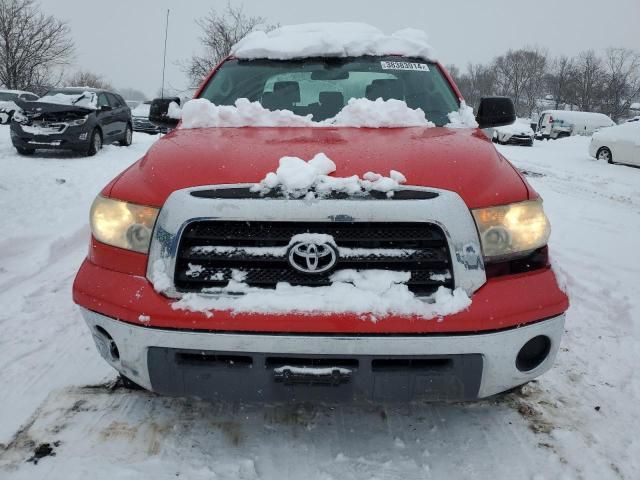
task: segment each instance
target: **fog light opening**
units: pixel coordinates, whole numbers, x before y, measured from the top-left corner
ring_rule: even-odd
[[[549,355],[551,347],[551,341],[548,336],[540,335],[529,340],[520,350],[516,358],[516,366],[519,371],[526,372],[533,370],[543,363]]]
[[[95,329],[97,334],[101,337],[102,342],[104,346],[104,353],[109,355],[112,361],[119,360],[120,356],[118,348],[116,343],[109,333],[105,329],[100,326],[96,326]]]

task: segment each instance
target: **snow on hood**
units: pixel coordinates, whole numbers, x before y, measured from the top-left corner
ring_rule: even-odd
[[[628,141],[635,145],[640,146],[640,122],[628,122],[620,125],[610,127],[606,127],[594,133],[592,138],[595,140],[606,141]]]
[[[142,103],[134,108],[131,112],[132,116],[135,117],[142,117],[147,118],[149,117],[151,105],[147,103]]]
[[[373,172],[367,172],[363,175],[363,179],[356,175],[348,177],[333,177],[328,175],[336,171],[336,164],[323,153],[319,153],[307,162],[297,157],[282,157],[279,162],[279,166],[276,172],[269,172],[263,180],[251,189],[256,192],[267,193],[272,190],[278,188],[288,197],[313,199],[317,195],[321,197],[332,192],[339,192],[354,196],[361,195],[369,191],[385,192],[391,198],[395,191],[399,189],[401,184],[406,183],[406,177],[401,173],[394,170],[390,171],[389,177]]]
[[[476,128],[478,127],[472,107],[468,106],[465,101],[461,101],[460,107],[458,111],[450,112],[448,115],[450,123],[445,126],[451,128]]]
[[[322,122],[331,126],[376,128],[411,127],[434,127],[435,125],[426,119],[426,115],[422,109],[410,109],[404,101],[395,99],[384,100],[380,97],[374,101],[364,98],[352,98],[334,118]]]
[[[249,34],[237,43],[231,50],[231,56],[242,59],[273,59],[282,60],[311,57],[345,57],[370,55],[374,56],[397,55],[422,58],[426,60],[434,60],[433,48],[428,44],[425,32],[415,29],[402,29],[388,36],[377,28],[363,23],[345,22],[343,23],[314,23],[283,26],[268,32],[256,31]]]
[[[182,109],[182,121],[181,128],[186,129],[216,127],[239,127],[254,126],[258,127],[313,126],[314,122],[311,119],[311,115],[299,116],[288,110],[271,111],[266,109],[258,102],[251,102],[247,99],[243,98],[237,100],[234,106],[218,106],[206,99],[199,98],[188,101]]]
[[[380,98],[374,101],[364,98],[350,99],[347,105],[333,118],[320,122],[313,122],[312,115],[300,116],[288,110],[280,110],[272,111],[265,108],[258,102],[251,102],[247,99],[243,98],[237,100],[233,106],[218,106],[206,99],[194,99],[187,102],[182,109],[182,128],[236,127],[349,127],[384,128],[411,127],[434,127],[433,123],[426,120],[424,111],[420,109],[410,109],[403,100],[390,99],[385,101]],[[176,112],[172,112],[174,117],[179,116]]]
[[[59,105],[64,105],[92,109],[97,109],[97,96],[95,92],[86,91],[80,94],[67,94],[59,93],[52,95],[45,95],[38,100],[39,103],[49,103]]]
[[[499,132],[504,134],[515,135],[524,135],[533,136],[534,134],[529,122],[526,120],[518,119],[512,124],[495,128],[495,130]]]

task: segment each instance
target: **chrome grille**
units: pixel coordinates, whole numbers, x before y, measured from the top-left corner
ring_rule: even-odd
[[[297,271],[290,266],[287,259],[288,244],[295,235],[307,233],[332,235],[340,252],[338,262],[334,270],[355,269],[359,270],[376,269],[410,272],[412,276],[406,285],[416,294],[430,295],[441,286],[454,288],[453,272],[447,240],[440,227],[432,223],[386,222],[287,222],[226,221],[200,221],[189,224],[182,233],[176,258],[174,281],[176,289],[181,292],[192,292],[204,289],[225,287],[238,270],[242,272],[243,282],[254,287],[273,288],[280,282],[312,287],[329,285],[332,271],[321,274],[307,274]]]

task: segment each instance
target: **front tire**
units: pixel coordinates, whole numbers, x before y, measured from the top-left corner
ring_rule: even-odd
[[[601,147],[597,152],[596,157],[599,160],[606,160],[609,164],[613,164],[613,157],[611,152],[609,148],[605,147]]]
[[[132,144],[132,140],[133,132],[131,125],[127,124],[127,125],[123,139],[119,142],[121,146],[129,146]]]
[[[19,147],[16,147],[18,154],[25,156],[29,156],[34,154],[35,153],[35,149],[31,149]]]
[[[89,148],[87,152],[87,156],[92,156],[96,155],[98,151],[102,149],[103,143],[102,136],[99,129],[95,128],[92,133],[90,140]]]
[[[134,382],[131,379],[121,374],[119,376],[118,382],[121,387],[127,390],[145,390],[143,387]]]

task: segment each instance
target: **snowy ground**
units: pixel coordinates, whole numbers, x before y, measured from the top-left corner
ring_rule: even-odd
[[[500,147],[503,153],[527,173],[532,184],[542,194],[553,225],[552,252],[567,283],[572,301],[564,343],[555,369],[520,391],[485,401],[465,404],[429,404],[327,407],[315,405],[245,406],[166,398],[108,387],[115,374],[99,357],[78,312],[71,302],[71,282],[88,246],[88,208],[97,190],[146,150],[155,138],[136,134],[132,148],[108,146],[93,159],[56,154],[18,157],[11,147],[7,127],[0,127],[0,396],[0,479],[178,479],[430,479],[450,478],[479,479],[631,479],[640,478],[640,380],[636,364],[640,362],[640,300],[637,295],[640,276],[640,169],[603,164],[587,157],[588,139],[574,138],[553,142],[536,142],[535,147]],[[33,462],[33,452],[46,442],[53,454]]]

